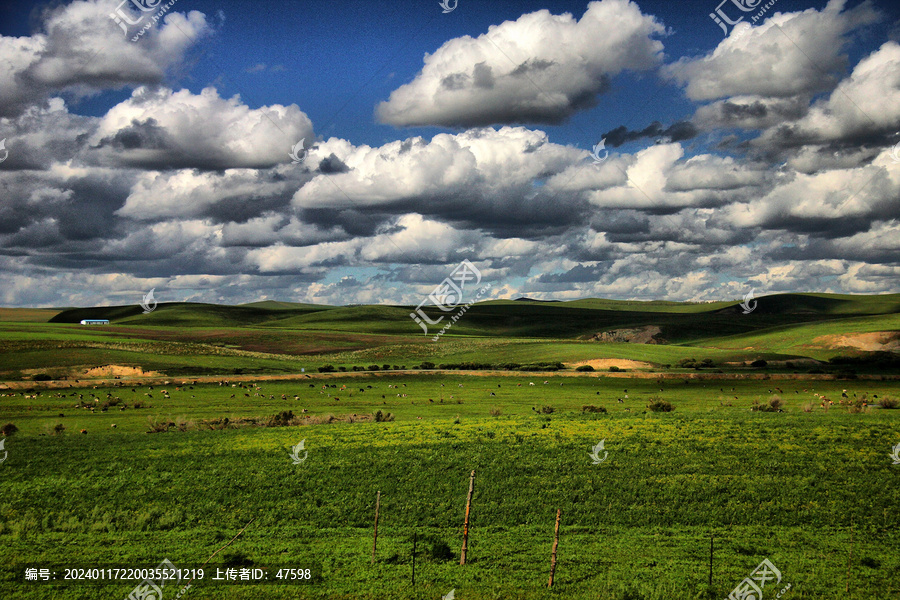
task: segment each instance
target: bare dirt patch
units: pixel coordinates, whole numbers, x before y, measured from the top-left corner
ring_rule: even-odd
[[[900,331],[883,331],[877,332],[819,336],[812,341],[813,345],[823,346],[827,348],[851,348],[864,351],[900,351]]]
[[[138,367],[132,367],[117,365],[107,365],[83,370],[79,374],[84,377],[90,378],[99,377],[148,377],[159,376],[159,372],[149,371],[144,371]]]
[[[606,370],[613,366],[623,369],[652,369],[651,363],[626,359],[595,359],[593,360],[581,361],[576,363],[572,363],[571,366],[576,367],[584,365],[588,365],[592,367],[596,370]]]

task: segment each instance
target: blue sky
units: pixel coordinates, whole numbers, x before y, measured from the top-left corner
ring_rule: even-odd
[[[161,22],[135,43],[123,38],[108,16],[118,1],[6,4],[0,14],[0,40],[9,64],[0,74],[0,134],[10,155],[0,165],[0,278],[0,305],[118,304],[154,286],[160,299],[241,302],[266,298],[329,303],[414,303],[463,258],[471,259],[494,282],[493,297],[573,298],[591,296],[693,300],[739,297],[750,287],[772,291],[898,292],[897,168],[890,151],[900,139],[900,90],[896,80],[900,8],[895,3],[780,0],[752,27],[737,26],[727,38],[709,16],[718,2],[481,2],[462,0],[446,15],[436,1],[358,2],[223,2],[178,0]],[[294,169],[287,152],[302,138],[310,155]],[[610,160],[594,165],[587,152],[604,137]],[[722,10],[734,16],[754,14],[728,2]],[[759,0],[732,0],[759,8]]]

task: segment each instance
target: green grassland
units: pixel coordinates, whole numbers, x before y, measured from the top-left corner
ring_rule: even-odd
[[[900,440],[900,411],[879,407],[878,402],[900,397],[895,338],[900,328],[900,296],[785,295],[760,297],[757,310],[745,316],[735,302],[704,304],[587,299],[570,302],[496,301],[478,303],[435,343],[409,317],[410,307],[374,306],[336,307],[267,302],[238,306],[163,304],[146,316],[138,307],[38,310],[0,309],[0,422],[19,428],[4,440],[7,457],[0,465],[1,595],[19,600],[125,598],[135,584],[22,584],[23,565],[156,565],[165,557],[178,566],[201,565],[250,523],[242,534],[208,564],[313,567],[318,576],[311,586],[232,586],[196,581],[184,599],[438,599],[453,589],[458,600],[516,599],[629,600],[723,598],[766,557],[782,571],[783,581],[766,598],[791,584],[783,599],[873,599],[900,597],[900,467],[888,456]],[[458,565],[469,471],[476,470],[468,565]],[[599,342],[592,336],[657,327],[661,343]],[[562,512],[556,584],[546,588],[556,509]],[[624,373],[574,371],[576,362],[632,360]],[[500,370],[510,364],[564,363],[559,372]],[[371,563],[374,501],[381,491],[378,553]],[[783,401],[782,413],[750,410],[775,396]],[[609,458],[594,465],[588,452],[603,439]],[[289,452],[304,440],[307,460],[294,465]],[[674,404],[672,413],[648,410],[655,398]],[[80,327],[82,318],[108,318],[110,326]],[[679,364],[682,359],[710,360],[702,371]],[[111,365],[135,370],[114,380],[109,370]],[[462,362],[491,366],[459,371],[447,369]],[[361,372],[320,374],[323,365]],[[711,534],[714,538],[711,587],[708,583]]]
[[[219,566],[243,557],[258,565],[316,565],[322,578],[312,586],[245,588],[198,583],[188,593],[195,598],[438,598],[455,588],[457,598],[722,598],[766,557],[780,568],[794,598],[890,598],[900,592],[898,469],[887,455],[900,440],[900,410],[869,409],[853,414],[837,402],[830,410],[801,408],[818,397],[900,395],[900,381],[700,381],[516,375],[512,377],[423,374],[333,377],[234,384],[167,385],[168,399],[159,386],[69,388],[1,397],[0,422],[14,421],[21,430],[8,439],[0,512],[0,541],[19,563],[156,564],[165,556],[177,564],[200,564],[253,519],[245,534],[210,563]],[[102,598],[127,595],[132,585],[45,587],[12,583],[14,565],[5,567],[3,588],[18,598]],[[468,473],[477,470],[468,566],[458,564]],[[546,591],[555,509],[564,511],[555,589]],[[267,417],[290,409],[302,424],[282,427],[240,426],[242,419]],[[379,551],[375,565],[369,564],[375,491],[382,491]],[[785,400],[785,413],[750,412],[753,401],[767,401],[770,389]],[[654,395],[676,405],[672,413],[652,413],[645,408]],[[609,459],[595,466],[587,453],[604,438]],[[305,463],[293,465],[289,449],[303,439],[309,454]],[[712,590],[707,589],[709,532],[715,535]],[[413,533],[418,536],[416,588],[410,584]],[[379,411],[391,413],[397,420],[346,422]],[[151,422],[176,422],[167,433],[148,433]],[[582,413],[586,404],[606,407],[607,413]],[[108,394],[126,403],[102,409]],[[211,423],[228,416],[231,427]],[[345,418],[327,424],[328,414]]]
[[[374,364],[412,367],[423,362],[487,364],[553,362],[574,363],[596,359],[624,359],[648,362],[653,368],[673,367],[681,360],[710,358],[719,370],[734,371],[755,360],[780,361],[827,361],[837,356],[868,356],[858,348],[842,346],[831,337],[900,330],[900,295],[850,296],[823,294],[785,294],[759,298],[757,310],[745,316],[736,303],[629,302],[593,299],[554,303],[527,301],[492,301],[476,304],[436,343],[410,319],[408,307],[374,306],[337,307],[268,302],[237,306],[194,304],[162,304],[149,315],[136,306],[62,310],[48,319],[46,312],[5,310],[0,326],[0,380],[28,379],[40,373],[54,377],[77,376],[78,370],[113,363],[174,375],[285,374],[329,364],[350,369]],[[599,343],[590,339],[600,332],[657,327],[662,344]],[[109,318],[110,326],[87,327],[77,324],[82,318]],[[885,368],[860,366],[859,372],[882,373]]]

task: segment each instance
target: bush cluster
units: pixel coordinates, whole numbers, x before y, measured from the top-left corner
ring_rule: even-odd
[[[705,358],[698,362],[695,358],[686,358],[678,361],[677,366],[681,368],[692,368],[698,370],[706,368],[711,368],[715,367],[715,363],[710,358]]]
[[[784,407],[784,402],[778,395],[774,395],[764,404],[760,404],[758,401],[754,401],[753,406],[751,406],[751,411],[766,412],[784,412],[783,405]]]
[[[669,412],[673,411],[675,407],[670,403],[658,397],[651,397],[648,405],[648,409],[652,412]]]

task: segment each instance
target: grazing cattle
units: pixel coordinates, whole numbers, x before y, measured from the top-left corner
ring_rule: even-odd
[[[80,432],[82,434],[87,434],[87,430],[85,429],[81,429]]]

